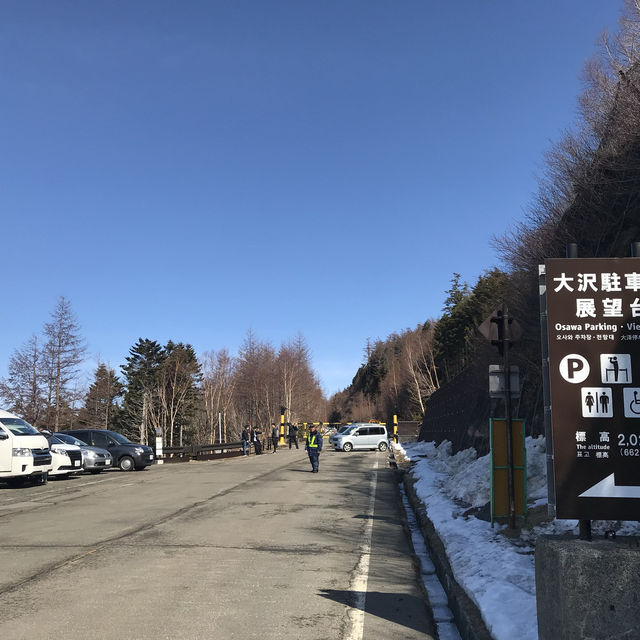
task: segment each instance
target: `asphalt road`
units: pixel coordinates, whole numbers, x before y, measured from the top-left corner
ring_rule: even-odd
[[[98,475],[51,481],[46,486],[11,489],[0,484],[0,638],[19,639],[83,638],[291,640],[409,640],[431,638],[433,627],[418,582],[401,519],[393,476],[387,465],[387,454],[375,452],[339,453],[325,450],[321,455],[320,474],[312,474],[304,451],[283,449],[279,453],[207,462],[154,466],[142,472],[125,473],[115,470]]]

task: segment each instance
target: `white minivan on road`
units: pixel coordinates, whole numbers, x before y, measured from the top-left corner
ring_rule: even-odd
[[[18,485],[28,480],[33,480],[40,484],[47,483],[48,474],[52,467],[52,458],[47,439],[39,431],[17,416],[6,411],[0,410],[0,481],[4,481],[10,484]]]
[[[370,423],[354,423],[341,432],[336,433],[330,437],[330,442],[336,450],[341,450],[347,452],[356,449],[377,449],[381,451],[387,450],[388,446],[388,435],[385,425]]]

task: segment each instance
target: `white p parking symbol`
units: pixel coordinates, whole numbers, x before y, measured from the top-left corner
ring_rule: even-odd
[[[588,361],[582,356],[578,354],[569,354],[560,360],[559,369],[560,373],[567,382],[574,384],[578,384],[584,382],[590,373],[590,367]]]

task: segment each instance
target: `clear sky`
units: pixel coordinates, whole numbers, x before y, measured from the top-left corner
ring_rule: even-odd
[[[218,0],[26,0],[0,0],[0,210],[2,218],[2,315],[0,319],[0,376],[6,375],[9,355],[42,327],[61,294],[70,300],[88,344],[91,372],[98,357],[118,370],[137,338],[190,342],[198,353],[225,348],[235,353],[249,330],[276,347],[302,332],[311,350],[313,363],[327,394],[348,386],[361,362],[366,343],[439,315],[454,271],[471,284],[498,261],[488,241],[523,217],[544,166],[544,153],[575,120],[583,64],[595,51],[602,29],[616,30],[621,0]]]

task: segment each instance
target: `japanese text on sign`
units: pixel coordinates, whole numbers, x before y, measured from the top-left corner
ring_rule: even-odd
[[[560,276],[553,278],[555,286],[553,290],[555,294],[564,289],[571,293],[605,292],[610,293],[626,291],[640,292],[640,273],[636,272],[620,274],[611,272],[605,273],[578,273],[576,277],[568,276],[563,272]],[[594,298],[580,297],[576,296],[575,302],[576,308],[576,318],[615,318],[624,317],[623,301],[622,297],[605,297],[599,301],[599,309]],[[629,305],[632,317],[640,317],[640,298],[636,297]]]

